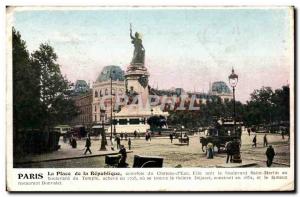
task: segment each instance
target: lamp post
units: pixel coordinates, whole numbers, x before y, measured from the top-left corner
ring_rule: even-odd
[[[228,79],[229,77],[229,83],[233,90],[233,113],[234,129],[234,133],[236,136],[236,114],[235,99],[235,88],[238,82],[238,75],[234,73],[234,69],[232,67],[232,72],[229,76]]]
[[[106,138],[104,126],[104,121],[102,121],[102,127],[101,136],[102,140],[101,138],[101,144],[100,151],[106,151],[107,150],[106,147]]]
[[[111,131],[110,139],[112,142],[112,136],[113,130],[112,126],[113,122],[113,115],[112,117],[113,109],[113,105],[112,90],[112,74],[114,74],[114,71],[111,70],[110,73],[110,94],[111,98],[110,96],[111,105],[111,109],[110,113],[111,113],[110,119],[110,123]]]
[[[116,134],[116,123],[115,114],[116,112],[114,110],[114,114],[113,118],[114,116],[113,121],[113,127],[114,125],[113,132],[115,136]]]
[[[181,141],[181,145],[182,143],[182,136],[183,132],[182,134],[184,128],[185,128],[182,124],[181,129],[181,135],[180,133],[181,137],[180,135]]]
[[[239,133],[237,137],[236,126],[236,114],[235,97],[235,88],[238,82],[238,75],[234,73],[234,69],[232,67],[232,73],[229,75],[228,80],[229,78],[229,83],[233,90],[233,116],[234,126],[234,130],[235,140],[238,137],[239,141],[235,141],[235,146],[234,146],[236,150],[235,152],[236,152],[233,156],[233,162],[237,163],[241,163],[242,162],[240,154],[240,149],[241,137],[241,133],[240,135]]]

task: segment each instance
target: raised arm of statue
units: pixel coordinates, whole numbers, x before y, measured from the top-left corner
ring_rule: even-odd
[[[141,47],[145,52],[145,50],[142,43],[141,42]]]
[[[135,39],[134,38],[132,34],[132,26],[130,22],[130,35],[131,39]]]

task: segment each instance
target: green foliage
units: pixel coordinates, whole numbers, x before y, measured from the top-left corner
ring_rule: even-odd
[[[30,129],[38,127],[40,123],[40,104],[39,106],[40,91],[39,78],[40,68],[32,65],[30,62],[29,54],[27,50],[25,41],[21,39],[21,34],[13,28],[12,32],[13,42],[12,41],[13,47],[12,55],[13,59],[13,110],[14,130],[16,131],[19,129]]]
[[[246,124],[250,126],[252,125],[269,124],[276,122],[278,123],[281,121],[289,121],[289,87],[284,85],[281,89],[277,89],[274,91],[269,87],[263,87],[259,90],[255,90],[251,95],[251,100],[247,102],[246,109],[247,112],[245,116]]]
[[[150,116],[152,117],[148,118],[147,123],[148,124],[150,125],[151,129],[161,128],[166,125],[166,121],[164,117],[162,116]]]
[[[38,50],[34,52],[30,56],[27,50],[25,41],[21,39],[21,35],[13,28],[12,32],[13,38],[13,109],[14,131],[22,130],[35,129],[43,130],[47,127],[51,127],[56,124],[62,124],[68,122],[71,118],[73,116],[77,114],[77,109],[72,99],[70,99],[70,91],[69,82],[62,76],[59,65],[56,62],[57,56],[52,47],[48,44],[41,44]]]
[[[56,64],[57,56],[52,47],[48,44],[40,44],[39,50],[35,51],[32,55],[31,61],[33,66],[39,67],[41,72],[40,79],[40,86],[41,94],[40,99],[42,107],[44,121],[43,119],[43,126],[52,126],[56,124],[60,124],[65,123],[70,116],[76,115],[77,110],[74,104],[73,100],[70,99],[70,84],[62,75],[60,69],[59,64]]]
[[[238,101],[235,102],[236,110],[236,121],[240,121],[244,122],[245,126],[261,125],[265,125],[277,123],[281,121],[289,121],[289,87],[284,85],[281,89],[277,89],[274,91],[268,87],[263,87],[259,90],[255,90],[251,95],[251,99],[245,105]],[[233,100],[229,101],[222,102],[220,97],[216,96],[213,96],[204,103],[200,104],[200,110],[193,111],[185,110],[181,111],[179,110],[169,111],[170,115],[168,118],[168,125],[183,125],[188,128],[197,127],[204,127],[208,126],[213,125],[216,120],[222,117],[227,118],[233,117]]]
[[[213,96],[205,102],[207,103],[200,103],[200,110],[181,110],[169,111],[170,115],[168,118],[168,125],[175,125],[179,124],[184,126],[187,128],[204,127],[209,126],[215,123],[216,119],[223,117],[224,118],[228,118],[233,116],[233,101],[228,101],[222,102],[221,98],[217,96]],[[242,103],[236,101],[236,117],[238,121],[242,119],[244,112],[244,107]]]

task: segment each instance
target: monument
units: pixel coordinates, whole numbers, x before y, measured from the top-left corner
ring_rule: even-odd
[[[148,118],[155,115],[167,117],[169,115],[168,112],[163,112],[159,106],[154,107],[150,105],[148,97],[149,97],[149,88],[148,81],[150,76],[147,69],[145,65],[145,49],[142,43],[141,33],[136,32],[134,36],[132,34],[132,27],[130,24],[130,34],[131,42],[134,46],[134,50],[132,59],[126,70],[125,75],[125,83],[126,95],[130,98],[138,98],[137,103],[131,103],[122,107],[120,112],[114,114],[114,130],[118,133],[132,133],[135,131],[139,133],[145,133],[150,127],[147,123]],[[110,129],[108,127],[108,132]]]
[[[140,95],[142,101],[145,106],[149,95],[148,84],[149,73],[148,72],[146,67],[145,66],[145,50],[143,46],[142,41],[141,34],[137,32],[136,32],[134,37],[132,34],[132,28],[130,23],[130,37],[132,41],[131,42],[134,46],[133,58],[132,59],[130,65],[129,65],[125,74],[125,78],[126,94],[130,97]]]

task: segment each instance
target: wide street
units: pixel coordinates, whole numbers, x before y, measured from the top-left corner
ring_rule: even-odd
[[[226,164],[226,153],[215,154],[214,159],[207,159],[205,154],[201,149],[201,145],[198,138],[204,134],[200,135],[190,136],[190,144],[188,145],[179,143],[178,139],[174,139],[172,144],[168,137],[153,137],[151,141],[146,141],[145,138],[133,139],[132,137],[132,152],[128,153],[127,162],[131,168],[132,167],[134,155],[159,156],[164,158],[163,167],[233,167],[232,164]],[[94,168],[105,167],[105,156],[86,157],[83,153],[84,151],[85,140],[79,140],[77,149],[72,149],[69,144],[65,143],[61,140],[60,142],[61,148],[59,151],[50,153],[45,157],[45,155],[34,155],[32,158],[43,161],[43,158],[50,158],[63,157],[69,158],[74,157],[80,157],[75,159],[68,159],[21,164],[19,167],[34,167],[57,168]],[[257,134],[257,148],[252,147],[252,141],[254,134],[249,135],[245,133],[242,136],[241,156],[244,163],[256,163],[250,167],[266,167],[265,163],[266,159],[265,152],[267,147],[263,147],[263,134]],[[268,134],[268,142],[273,145],[276,153],[272,167],[288,167],[290,164],[290,155],[288,138],[286,135],[284,140],[279,134]],[[98,138],[92,138],[92,146],[91,148],[93,155],[98,154],[106,154],[105,151],[99,151],[100,141]],[[109,139],[106,153],[112,153]],[[127,148],[128,147],[126,139],[120,142]]]

